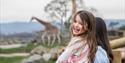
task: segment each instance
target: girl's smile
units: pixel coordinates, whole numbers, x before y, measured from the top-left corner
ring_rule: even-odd
[[[73,26],[73,30],[74,34],[79,33],[80,33],[81,30],[80,27],[77,27]]]

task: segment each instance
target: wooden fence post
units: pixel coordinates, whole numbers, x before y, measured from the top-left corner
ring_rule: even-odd
[[[122,59],[121,56],[121,52],[119,51],[113,51],[114,58],[113,63],[121,63]]]

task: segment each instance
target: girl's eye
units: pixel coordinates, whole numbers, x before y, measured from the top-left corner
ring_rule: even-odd
[[[83,25],[83,23],[81,22],[78,23],[81,25]]]
[[[83,25],[83,23],[78,23],[81,25]]]
[[[76,22],[76,20],[73,21]]]

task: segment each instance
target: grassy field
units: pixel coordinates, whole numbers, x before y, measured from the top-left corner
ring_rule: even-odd
[[[14,48],[8,49],[1,49],[0,47],[0,53],[25,53],[23,52],[29,53],[32,49],[36,47],[36,46],[32,44],[29,44],[25,47]]]
[[[27,57],[20,57],[16,56],[18,57],[0,57],[0,63],[20,63],[22,60],[23,59]],[[55,60],[51,60],[48,62],[43,62],[46,63],[55,63]],[[42,61],[41,63],[43,63]]]
[[[8,49],[4,49],[0,48],[0,53],[6,53],[4,54],[11,53],[30,53],[31,51],[32,50],[36,47],[40,45],[37,45],[29,44],[25,47],[13,48]],[[58,45],[60,44],[55,43],[53,46],[41,45],[46,48],[50,48],[50,49],[57,46],[62,46],[62,44]]]
[[[20,61],[24,58],[26,57],[0,57],[0,63],[20,63]]]
[[[32,44],[29,44],[25,47],[14,48],[8,49],[1,49],[0,47],[0,53],[4,54],[3,53],[5,54],[16,53],[30,53],[31,51],[32,50],[39,45],[35,45],[31,43]],[[0,57],[0,63],[20,63],[22,60],[23,59],[27,57],[14,56],[16,57]],[[59,44],[53,44],[55,45],[51,46],[44,45],[44,47],[48,48],[52,48],[58,45]],[[55,63],[56,60],[51,60],[48,62],[44,62],[45,63]],[[43,63],[43,60],[42,62],[40,63]]]

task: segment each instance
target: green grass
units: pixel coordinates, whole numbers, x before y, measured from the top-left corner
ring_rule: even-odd
[[[49,48],[53,48],[57,46],[62,46],[64,44],[58,44],[58,42],[54,42],[56,43],[52,46],[48,46],[47,44],[45,45],[39,44],[39,45],[35,45],[31,43],[29,44],[25,47],[13,48],[8,49],[4,49],[0,48],[0,53],[6,53],[4,54],[11,53],[30,53],[31,51],[32,50],[36,47],[40,45],[41,45],[44,47]]]
[[[14,48],[8,49],[1,49],[0,47],[0,53],[21,53],[26,52],[27,53],[31,51],[32,49],[36,47],[36,46],[32,44],[29,44],[25,47]]]
[[[27,57],[21,57],[15,56],[17,57],[0,57],[0,63],[21,63],[22,60],[26,58]],[[55,63],[56,60],[52,60],[52,59],[48,62],[43,62],[46,63]],[[43,63],[42,61],[41,63]]]
[[[53,45],[49,46],[46,44],[41,46],[48,48],[53,48],[60,45],[60,44],[57,43],[59,42],[55,42]]]
[[[31,43],[29,44],[25,47],[14,48],[8,49],[1,49],[0,47],[0,53],[8,54],[9,53],[25,53],[23,52],[28,53],[32,51],[30,50],[32,50],[36,47],[42,44],[36,45],[35,45]],[[22,60],[23,59],[27,57],[22,57],[16,56],[14,57],[0,57],[0,63],[20,63]],[[52,48],[60,45],[58,44],[57,42],[52,46],[43,45],[45,46],[43,47]],[[44,62],[47,63],[55,63],[56,60],[55,59],[51,59],[51,60],[48,61],[50,62]],[[61,45],[63,44],[59,44]],[[43,63],[43,62],[42,61],[42,63]]]
[[[52,59],[47,63],[55,63],[56,61],[57,60],[52,60]]]
[[[26,58],[24,57],[20,57],[16,56],[18,57],[0,57],[0,63],[20,63],[23,58]]]

